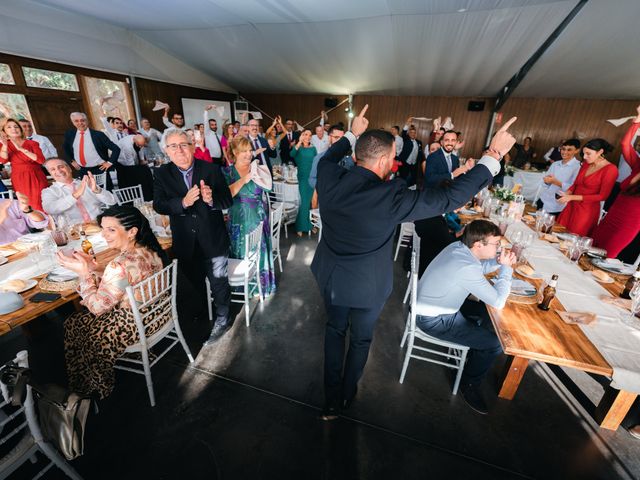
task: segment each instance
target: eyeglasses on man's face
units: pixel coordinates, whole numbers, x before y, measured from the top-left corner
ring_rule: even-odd
[[[172,144],[166,145],[166,148],[170,150],[175,151],[179,149],[183,150],[187,150],[192,145],[189,143],[176,143]]]

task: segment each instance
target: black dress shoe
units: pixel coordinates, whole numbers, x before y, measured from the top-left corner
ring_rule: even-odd
[[[332,421],[338,419],[340,412],[339,408],[334,406],[325,406],[322,411],[320,417],[323,421]]]
[[[230,328],[230,324],[215,324],[209,337],[204,343],[203,346],[207,346],[212,344],[218,341],[226,332]]]
[[[462,388],[462,394],[464,399],[468,406],[478,413],[484,415],[488,415],[488,409],[486,404],[481,394],[477,385],[468,384]]]

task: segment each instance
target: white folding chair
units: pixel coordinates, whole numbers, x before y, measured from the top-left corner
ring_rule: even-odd
[[[420,251],[421,239],[414,230],[412,238],[412,251],[415,252],[418,260],[418,266],[419,268]],[[405,294],[403,300],[403,304],[406,304],[410,294],[413,282],[413,278],[410,271],[408,274],[409,280]]]
[[[318,231],[318,243],[320,242],[322,234],[322,223],[320,215],[319,209],[311,209],[309,213],[311,226],[315,227]],[[309,235],[311,235],[311,231],[310,230]]]
[[[416,316],[419,310],[419,305],[417,301],[418,273],[419,264],[418,257],[414,249],[411,260],[411,301],[410,308],[401,344],[401,349],[408,340],[407,349],[399,382],[402,384],[411,358],[441,365],[452,369],[456,369],[457,373],[453,388],[453,395],[457,394],[459,385],[469,349],[469,347],[438,339],[423,332],[416,325]],[[424,342],[429,346],[422,346],[416,345],[416,340]],[[424,356],[419,353],[422,352],[428,356]]]
[[[15,195],[13,190],[9,189],[7,191],[1,192],[0,193],[0,198],[4,199],[8,199],[11,200],[15,199]]]
[[[113,192],[116,197],[118,205],[123,205],[128,203],[132,203],[135,207],[139,204],[144,203],[144,197],[141,185],[131,186],[132,187],[118,188],[114,189]]]
[[[82,480],[81,476],[71,467],[53,445],[44,440],[36,413],[32,388],[26,384],[26,394],[22,405],[18,408],[11,406],[12,396],[12,388],[0,382],[0,389],[2,393],[0,400],[0,446],[6,444],[11,438],[14,442],[19,438],[16,444],[4,457],[0,458],[0,479],[3,480],[10,477],[20,466],[28,460],[35,464],[38,460],[35,454],[39,451],[43,453],[49,462],[38,472],[34,479],[40,478],[54,465],[61,469],[68,477],[77,480]],[[28,367],[28,355],[26,351],[20,351],[12,362],[21,367]]]
[[[93,175],[96,182],[96,185],[103,189],[106,188],[106,184],[107,172],[106,172],[99,174],[95,174]]]
[[[250,300],[253,295],[258,294],[260,303],[264,301],[260,280],[260,250],[262,239],[262,234],[263,222],[262,222],[252,231],[245,235],[245,255],[243,259],[234,259],[230,258],[228,261],[228,275],[229,283],[232,288],[231,297],[231,302],[243,304],[245,309],[246,327],[250,326]],[[209,308],[209,320],[213,321],[212,301],[210,284],[207,277],[206,281],[207,301]]]
[[[155,397],[151,375],[151,368],[172,348],[179,342],[182,346],[191,364],[194,360],[180,328],[177,311],[176,293],[177,289],[177,260],[173,260],[171,264],[157,273],[133,286],[126,287],[126,291],[133,313],[139,336],[139,341],[126,349],[123,356],[119,358],[115,368],[143,375],[145,376],[151,406],[155,406]],[[151,361],[149,357],[150,349],[166,338],[168,345]],[[147,330],[162,321],[166,322],[154,333],[147,335]],[[140,359],[126,354],[140,354]]]
[[[274,262],[275,262],[277,258],[281,274],[283,271],[280,247],[280,237],[282,217],[283,215],[284,204],[280,203],[275,208],[270,210],[271,246],[272,244],[272,254]]]
[[[401,247],[409,247],[410,243],[413,233],[415,229],[413,222],[403,222],[400,227],[400,232],[394,257],[394,261],[396,261]]]
[[[298,204],[286,196],[285,184],[282,182],[273,182],[272,190],[268,194],[271,207],[273,209],[277,208],[277,204],[280,203],[284,204],[282,225],[284,226],[285,237],[288,239],[287,226],[294,223],[299,209]]]

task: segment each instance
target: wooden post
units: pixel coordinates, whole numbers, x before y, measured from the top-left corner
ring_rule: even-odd
[[[636,394],[614,388],[610,386],[606,390],[600,402],[596,407],[595,418],[602,428],[616,431],[619,426],[633,404],[638,394]]]
[[[513,399],[520,383],[527,368],[529,360],[521,357],[514,356],[509,358],[505,370],[504,379],[498,395],[501,398],[509,400]]]

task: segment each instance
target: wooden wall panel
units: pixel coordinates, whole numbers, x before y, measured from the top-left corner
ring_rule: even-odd
[[[213,91],[140,78],[136,78],[136,84],[141,113],[142,117],[145,117],[149,119],[153,127],[161,131],[165,128],[162,122],[162,117],[163,111],[152,111],[155,101],[159,100],[169,104],[171,108],[169,115],[173,112],[177,112],[182,113],[182,98],[186,98],[220,100],[232,102],[236,99],[236,95],[222,92]]]
[[[532,144],[542,155],[550,148],[558,144],[561,140],[577,136],[583,143],[590,139],[599,137],[605,139],[615,147],[614,152],[606,157],[611,161],[617,164],[620,154],[620,140],[628,127],[629,123],[617,128],[605,121],[609,119],[635,115],[638,101],[628,100],[561,99],[519,98],[512,98],[508,100],[503,108],[503,121],[513,116],[518,116],[518,120],[511,129],[518,141],[522,141],[526,136],[532,137]]]

